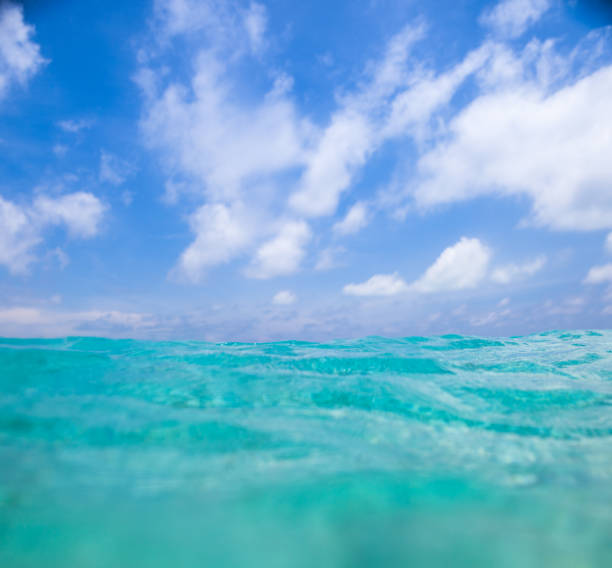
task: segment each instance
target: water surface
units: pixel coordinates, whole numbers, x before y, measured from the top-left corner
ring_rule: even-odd
[[[570,331],[503,339],[452,336],[388,339],[376,337],[322,344],[303,342],[257,343],[149,342],[76,337],[50,340],[0,339],[0,565],[10,567],[159,567],[166,566],[293,567],[446,566],[547,567],[612,566],[612,331]]]

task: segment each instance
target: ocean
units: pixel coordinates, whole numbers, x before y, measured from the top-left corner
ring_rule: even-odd
[[[155,342],[78,337],[58,339],[0,339],[0,567],[319,567],[612,567],[612,331],[556,331],[522,337],[490,339],[453,335],[391,339],[379,337],[321,343],[295,341],[256,343]]]

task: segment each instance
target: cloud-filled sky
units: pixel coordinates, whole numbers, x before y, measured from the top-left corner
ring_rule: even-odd
[[[612,321],[612,13],[605,2],[552,0],[446,1],[365,0],[329,2],[162,0],[125,2],[0,2],[0,336],[104,335],[113,337],[182,338],[213,340],[324,339],[372,335],[405,336],[454,332],[481,335],[514,335],[547,329],[610,328]]]

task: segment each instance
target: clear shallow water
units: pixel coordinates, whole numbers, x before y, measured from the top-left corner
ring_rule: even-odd
[[[0,339],[0,567],[220,566],[264,567],[469,566],[573,567],[612,566],[612,331],[596,332],[557,332],[500,340],[455,336],[395,339],[376,338],[330,343],[211,344],[198,342],[148,342],[86,338],[47,340]]]

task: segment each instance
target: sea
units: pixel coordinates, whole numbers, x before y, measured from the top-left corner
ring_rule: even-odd
[[[0,339],[0,564],[3,568],[212,567],[476,567],[612,567],[612,331],[553,331],[520,337],[484,338],[453,335],[395,338],[372,337],[324,343],[294,341],[255,343],[158,342],[81,337],[54,339]]]

